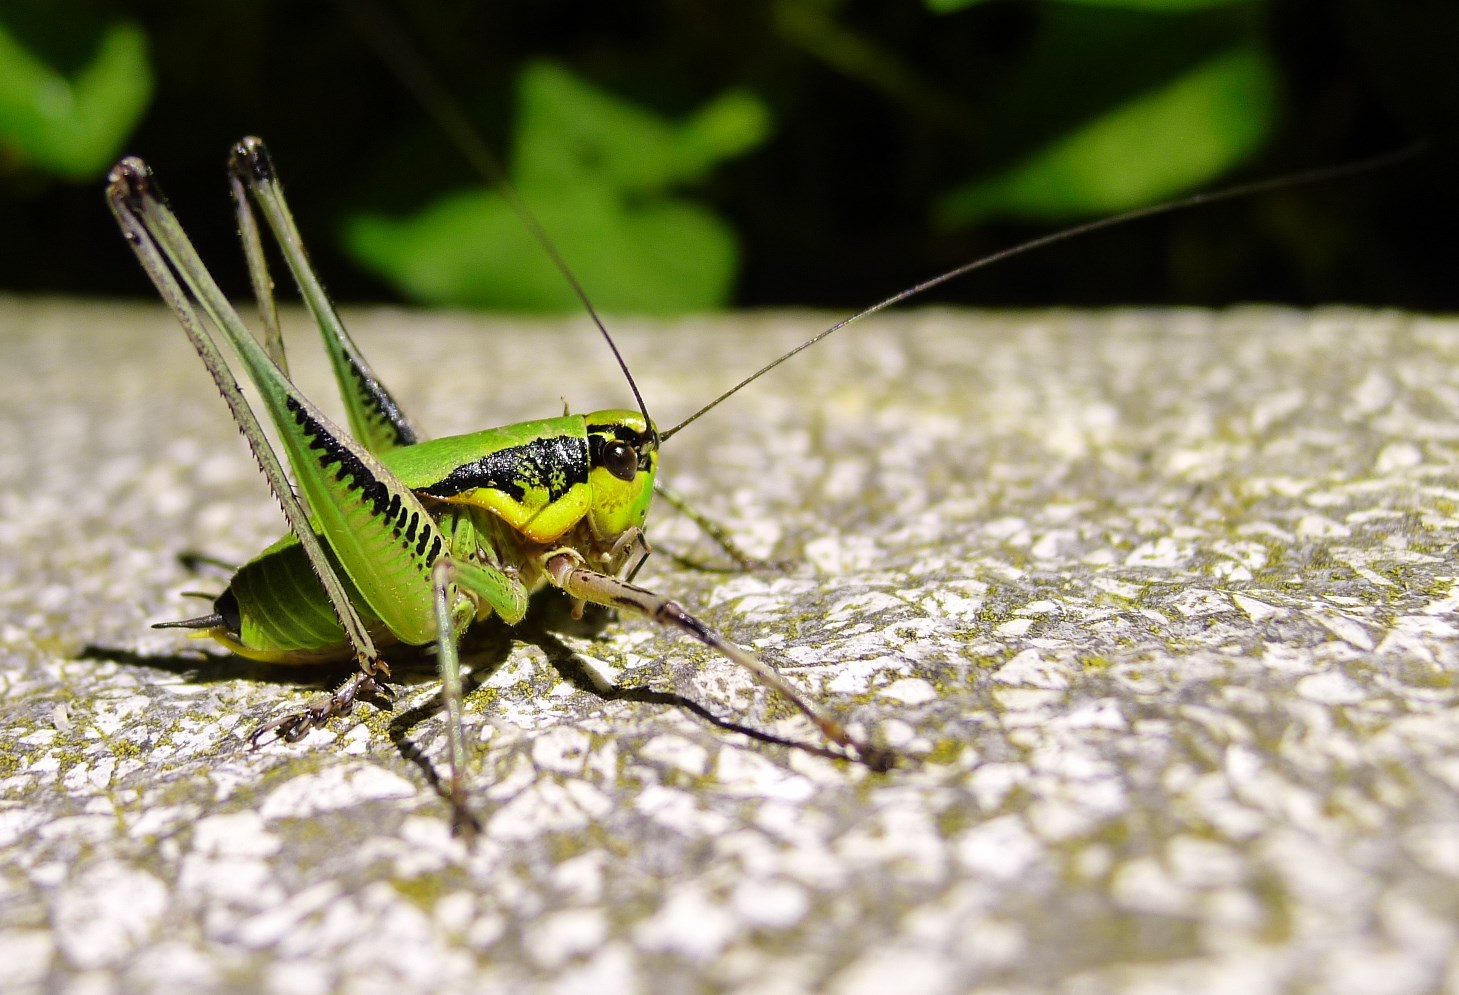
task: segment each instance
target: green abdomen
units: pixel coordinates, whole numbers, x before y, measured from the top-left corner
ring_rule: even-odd
[[[228,631],[236,634],[236,642],[222,640],[241,655],[272,663],[308,663],[349,657],[353,651],[323,589],[296,538],[291,535],[280,540],[238,570],[227,589],[215,602],[215,610],[224,617]],[[369,633],[383,643],[394,642],[385,626],[365,602],[326,544],[326,554]]]

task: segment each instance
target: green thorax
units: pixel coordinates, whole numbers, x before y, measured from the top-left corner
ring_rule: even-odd
[[[642,528],[651,498],[657,459],[657,439],[641,414],[631,411],[609,411],[537,421],[418,443],[381,454],[380,460],[408,489],[443,502],[484,509],[502,524],[494,539],[474,528],[467,528],[465,542],[502,544],[497,553],[530,576],[531,564],[513,564],[511,556],[525,546],[563,541],[584,520],[595,539],[609,543],[631,526]],[[257,659],[288,664],[346,655],[350,647],[294,535],[288,534],[241,568],[216,606],[228,623],[213,635],[235,652]],[[326,554],[345,581],[347,592],[378,644],[426,642],[434,633],[390,631],[326,546]],[[447,553],[470,558],[477,550],[457,548],[464,534],[447,528]],[[519,536],[525,543],[503,542]]]
[[[650,423],[638,411],[610,410],[528,422],[423,442],[381,454],[382,462],[411,490],[427,498],[485,508],[536,543],[551,543],[586,518],[595,537],[615,536],[630,527],[642,527],[648,511],[657,464],[657,438]]]

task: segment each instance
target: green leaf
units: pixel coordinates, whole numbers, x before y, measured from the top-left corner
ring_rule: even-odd
[[[69,79],[25,48],[0,23],[0,142],[15,157],[45,171],[74,180],[90,179],[108,168],[150,101],[153,80],[147,56],[147,40],[141,29],[127,22],[110,26],[99,38],[93,59]]]
[[[722,307],[732,288],[738,253],[733,231],[709,211],[672,194],[676,187],[704,178],[717,162],[755,147],[769,135],[769,114],[758,100],[740,91],[724,94],[681,122],[668,121],[591,86],[557,66],[542,64],[525,69],[519,84],[519,121],[511,170],[513,182],[597,306],[604,311],[668,314]],[[569,311],[581,308],[566,281],[501,196],[486,190],[449,195],[406,219],[361,214],[346,224],[345,241],[350,254],[414,299],[429,303],[533,311]]]
[[[1276,75],[1264,52],[1246,45],[1220,55],[1173,82],[1141,96],[1083,126],[1005,173],[969,184],[944,196],[936,209],[937,221],[949,227],[971,224],[991,216],[1014,216],[1050,220],[1112,213],[1170,197],[1207,184],[1259,149],[1273,131],[1278,95]]]
[[[613,191],[598,182],[534,203],[534,213],[600,311],[666,315],[720,306],[731,289],[737,252],[733,233],[708,211],[683,201],[660,200],[629,210]],[[568,284],[502,197],[484,190],[463,192],[442,199],[404,221],[366,215],[353,219],[346,232],[349,250],[361,263],[387,277],[404,294],[421,302],[520,311],[574,311],[582,309]]]
[[[768,138],[769,116],[763,104],[748,94],[734,90],[719,97],[682,124],[670,122],[587,84],[558,65],[539,63],[526,68],[519,82],[519,123],[513,163],[513,180],[521,187],[540,185],[550,189],[574,182],[583,175],[604,175],[619,191],[656,194],[675,184],[701,180],[718,161],[746,152]]]

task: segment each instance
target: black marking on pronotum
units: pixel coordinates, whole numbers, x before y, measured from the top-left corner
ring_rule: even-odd
[[[420,493],[439,498],[447,498],[478,489],[496,490],[519,502],[529,489],[546,489],[549,501],[556,501],[576,486],[587,483],[589,466],[587,444],[583,439],[568,434],[538,438],[526,443],[490,453],[477,460],[458,467],[438,482],[419,489]]]
[[[285,405],[303,434],[309,439],[309,448],[319,453],[315,458],[321,468],[326,470],[333,464],[338,464],[334,479],[343,484],[349,478],[348,489],[358,491],[362,500],[368,503],[374,516],[388,526],[394,520],[393,533],[398,538],[407,511],[398,498],[355,454],[345,447],[318,423],[294,397],[286,397]],[[443,548],[442,540],[428,519],[421,520],[418,512],[412,511],[404,548],[408,550],[415,539],[415,555],[424,557],[425,566],[432,564]],[[419,526],[418,541],[415,533]]]

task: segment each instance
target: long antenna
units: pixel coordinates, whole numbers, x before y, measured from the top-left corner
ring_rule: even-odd
[[[1419,142],[1399,150],[1364,159],[1236,185],[1218,190],[1200,193],[1155,205],[1137,208],[1054,232],[990,254],[913,285],[830,326],[747,376],[669,429],[659,434],[660,442],[665,441],[733,395],[791,358],[848,325],[977,270],[1046,246],[1139,219],[1284,188],[1346,177],[1402,162],[1425,150],[1426,142]]]
[[[338,6],[452,143],[484,180],[496,189],[521,220],[531,236],[539,243],[568,284],[609,346],[647,423],[653,425],[638,387],[623,357],[588,295],[546,231],[515,190],[500,163],[435,74],[422,60],[416,50],[406,42],[393,19],[375,0],[336,0]]]

